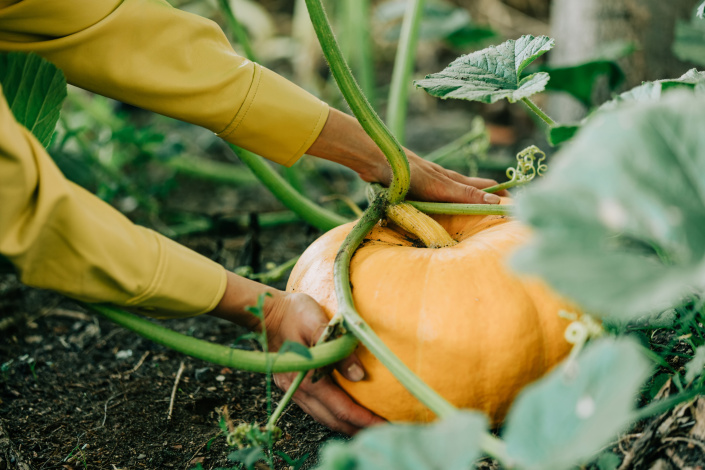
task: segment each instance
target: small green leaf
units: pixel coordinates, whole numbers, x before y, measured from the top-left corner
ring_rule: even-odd
[[[231,452],[227,458],[231,461],[237,463],[241,463],[245,465],[248,470],[252,469],[259,460],[263,460],[265,456],[261,448],[257,447],[247,447]]]
[[[700,346],[696,348],[694,356],[685,366],[686,372],[685,379],[687,383],[689,383],[702,374],[703,370],[705,367],[705,346]]]
[[[563,125],[551,127],[548,130],[548,139],[549,143],[553,146],[557,146],[573,138],[580,128],[580,124],[576,125]]]
[[[487,417],[477,412],[460,411],[445,419],[429,425],[387,425],[371,428],[360,433],[348,444],[336,442],[323,447],[320,470],[331,470],[363,469],[368,470],[425,470],[432,469],[455,470],[467,470],[480,454],[479,444],[481,435],[487,428]]]
[[[539,70],[549,73],[551,78],[546,87],[547,90],[567,92],[579,100],[582,104],[588,108],[593,107],[593,90],[599,78],[604,76],[607,77],[608,87],[611,92],[616,90],[622,83],[625,77],[623,72],[619,66],[613,61],[605,60],[596,60],[572,66],[560,67],[543,67]]]
[[[31,131],[40,143],[47,148],[49,144],[58,120],[63,101],[67,95],[67,86],[63,73],[54,65],[34,53],[30,54],[16,52],[0,53],[0,84],[5,97],[17,121]]]
[[[553,47],[554,40],[545,36],[536,37],[528,35],[516,40],[509,40],[498,46],[494,46],[458,58],[442,71],[415,82],[416,86],[424,89],[431,95],[445,99],[452,98],[491,103],[507,98],[512,103],[544,90],[549,80],[548,73],[540,72],[521,78],[523,70],[531,63]]]
[[[290,340],[286,340],[281,347],[278,352],[279,355],[285,354],[287,352],[291,352],[307,359],[312,359],[312,355],[309,348],[300,343],[294,342]]]
[[[597,465],[599,470],[616,470],[621,462],[621,458],[612,452],[607,451],[601,454],[597,461]]]
[[[516,214],[531,226],[535,235],[529,245],[520,251],[514,259],[514,266],[523,271],[541,276],[560,292],[579,303],[584,309],[598,315],[624,320],[665,310],[682,303],[684,298],[705,290],[705,132],[701,129],[705,118],[705,104],[690,93],[674,91],[659,102],[634,103],[611,112],[601,112],[590,120],[574,139],[555,156],[557,162],[543,179],[517,197]]]
[[[632,340],[624,339],[603,339],[589,345],[575,363],[562,364],[546,377],[528,387],[520,393],[509,413],[504,435],[508,454],[523,470],[563,470],[590,458],[616,434],[629,424],[639,388],[650,374],[650,364],[640,353],[638,344]]]

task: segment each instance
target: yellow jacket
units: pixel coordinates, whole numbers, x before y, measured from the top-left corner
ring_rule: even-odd
[[[165,0],[0,0],[0,51],[35,51],[61,68],[70,83],[91,91],[210,129],[224,139],[284,165],[292,165],[315,141],[329,115],[326,104],[274,73],[235,54],[221,29],[209,20],[174,9]],[[0,252],[16,265],[24,284],[58,291],[86,302],[107,302],[139,308],[149,315],[175,317],[196,315],[214,309],[225,291],[225,271],[221,266],[146,228],[136,226],[109,205],[65,179],[41,145],[27,130],[16,122],[0,92]]]

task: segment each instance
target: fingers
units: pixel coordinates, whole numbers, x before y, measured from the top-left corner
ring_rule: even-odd
[[[313,417],[318,422],[332,429],[349,435],[353,435],[363,428],[385,422],[383,419],[356,403],[327,376],[314,384],[307,378],[292,398],[305,412]],[[289,374],[277,374],[274,381],[282,389],[288,388],[293,376]]]
[[[465,176],[454,171],[446,170],[447,176],[456,182],[476,187],[480,189],[484,189],[499,184],[495,180],[486,178],[482,178]],[[503,190],[495,193],[499,196],[507,197],[510,195],[508,191]]]
[[[500,197],[494,194],[484,192],[476,187],[450,180],[444,187],[444,201],[452,203],[479,204],[499,204],[500,200]]]

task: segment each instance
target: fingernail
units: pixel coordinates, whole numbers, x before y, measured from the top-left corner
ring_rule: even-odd
[[[498,196],[494,194],[490,193],[486,193],[483,198],[486,203],[491,204],[499,204],[501,200],[502,199]]]
[[[346,378],[351,381],[355,382],[360,381],[364,378],[364,371],[358,364],[354,363],[350,366],[349,366],[346,372]]]

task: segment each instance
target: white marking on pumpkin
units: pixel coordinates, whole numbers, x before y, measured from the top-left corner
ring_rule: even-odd
[[[586,395],[579,399],[576,405],[576,414],[579,418],[584,419],[588,419],[594,414],[596,409],[596,405],[594,400],[590,395]]]
[[[624,229],[627,223],[628,217],[627,211],[624,208],[620,203],[613,199],[608,199],[600,201],[598,209],[598,216],[601,222],[610,229],[617,231]]]

